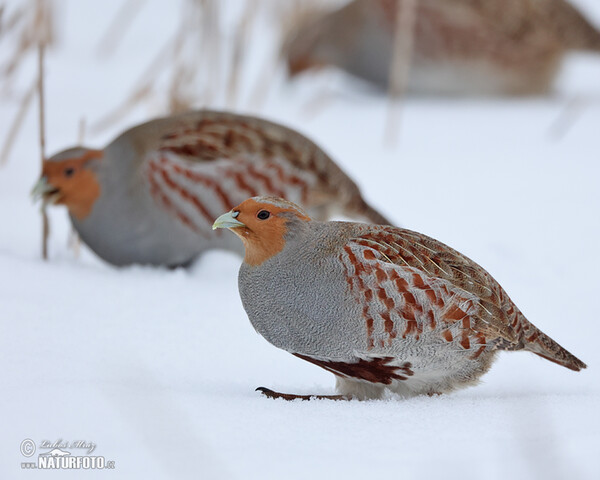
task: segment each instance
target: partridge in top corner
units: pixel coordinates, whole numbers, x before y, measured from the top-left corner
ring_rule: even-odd
[[[564,0],[413,0],[354,0],[338,10],[302,22],[288,36],[283,48],[291,76],[314,67],[332,65],[384,88],[387,84],[392,62],[395,24],[399,8],[404,7],[399,16],[407,14],[407,8],[414,5],[413,41],[407,90],[414,93],[476,95],[518,95],[547,93],[551,88],[565,54],[571,51],[586,51],[600,53],[600,32],[574,7]],[[408,24],[405,16],[402,24]]]
[[[34,190],[45,202],[67,206],[73,225],[85,243],[104,260],[116,265],[136,263],[172,266],[185,265],[207,248],[240,249],[239,243],[229,236],[211,230],[212,221],[220,213],[231,208],[249,196],[262,195],[278,195],[303,204],[315,217],[324,219],[335,213],[376,223],[387,223],[386,219],[366,203],[356,185],[318,146],[302,135],[283,126],[258,118],[214,111],[198,111],[150,121],[124,132],[103,150],[75,147],[61,152],[44,162],[42,176]]]
[[[357,399],[380,398],[386,389],[405,396],[443,393],[474,384],[490,367],[499,350],[525,350],[575,371],[586,368],[585,364],[529,322],[489,273],[465,256],[436,240],[415,232],[389,226],[341,222],[314,222],[300,207],[281,199],[258,196],[245,201],[215,221],[213,228],[228,228],[241,239],[245,247],[245,257],[239,273],[239,290],[244,307],[254,328],[271,343],[334,374],[340,395],[315,398]],[[278,393],[262,388],[268,396],[289,399],[314,397]]]

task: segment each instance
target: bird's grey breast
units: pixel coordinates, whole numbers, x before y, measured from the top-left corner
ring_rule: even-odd
[[[286,247],[281,253],[255,267],[243,263],[239,275],[239,290],[244,307],[254,328],[272,344],[287,351],[309,355],[344,358],[355,350],[357,339],[364,337],[364,325],[357,321],[360,316],[359,307],[349,293],[343,267],[337,259],[339,248],[333,247],[323,240],[324,232],[318,232],[305,241],[300,240],[291,248]]]

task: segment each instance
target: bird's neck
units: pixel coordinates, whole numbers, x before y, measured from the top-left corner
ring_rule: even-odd
[[[285,238],[281,235],[274,235],[259,237],[248,229],[240,228],[234,231],[241,239],[245,248],[245,252],[244,263],[253,267],[258,266],[281,252],[285,246]]]

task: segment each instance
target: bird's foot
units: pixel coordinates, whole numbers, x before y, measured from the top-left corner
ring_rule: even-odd
[[[264,387],[259,387],[255,390],[260,392],[264,395],[269,398],[276,399],[282,399],[288,401],[290,401],[298,399],[307,401],[317,399],[336,400],[349,400],[350,398],[346,396],[340,395],[305,395],[287,394],[274,391]]]

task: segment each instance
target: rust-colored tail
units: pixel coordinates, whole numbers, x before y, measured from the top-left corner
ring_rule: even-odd
[[[538,335],[534,340],[525,344],[524,349],[530,351],[538,355],[541,357],[570,369],[575,371],[579,371],[588,367],[583,361],[582,361],[569,352],[551,338],[542,332],[538,330]]]

